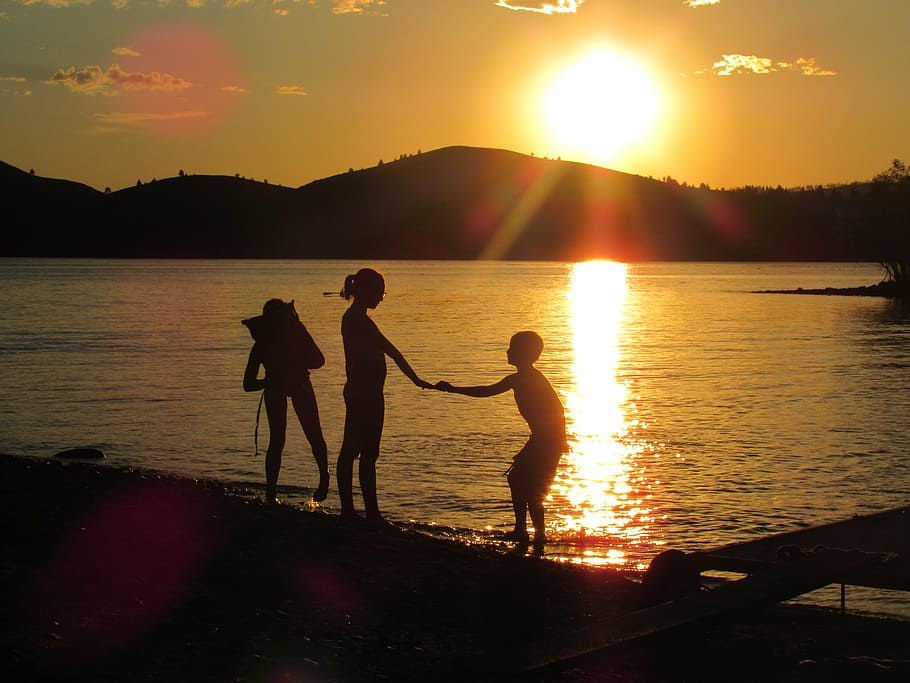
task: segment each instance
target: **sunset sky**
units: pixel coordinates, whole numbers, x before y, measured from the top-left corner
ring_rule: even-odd
[[[897,157],[910,162],[909,0],[323,0],[0,0],[0,160],[40,175],[78,180],[102,190],[185,173],[236,174],[290,186],[453,144],[490,147],[590,163],[632,173],[720,187],[767,185],[788,187],[868,180]]]

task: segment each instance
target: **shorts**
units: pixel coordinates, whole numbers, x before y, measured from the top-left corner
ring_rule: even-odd
[[[565,441],[549,439],[536,439],[532,436],[518,454],[514,455],[513,464],[506,473],[510,487],[521,495],[525,500],[544,500],[554,479],[559,462],[566,449]]]

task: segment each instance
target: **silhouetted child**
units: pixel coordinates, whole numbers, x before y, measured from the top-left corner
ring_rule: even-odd
[[[515,518],[515,528],[506,535],[506,539],[528,543],[527,516],[529,512],[535,530],[534,547],[541,550],[546,541],[543,502],[553,481],[560,458],[567,449],[565,416],[563,405],[547,379],[534,365],[543,350],[543,341],[536,332],[525,331],[514,334],[507,352],[507,361],[518,370],[489,386],[458,387],[444,381],[436,384],[435,389],[475,397],[489,397],[512,390],[519,411],[526,421],[531,431],[530,439],[513,459],[513,463],[506,473],[510,488]]]
[[[389,356],[414,384],[422,388],[432,388],[431,384],[419,378],[400,352],[380,331],[375,323],[367,314],[369,309],[375,309],[385,296],[385,280],[377,271],[366,268],[346,277],[341,294],[346,300],[354,299],[342,318],[341,329],[345,355],[346,384],[343,389],[346,411],[342,444],[337,463],[336,474],[343,518],[352,519],[356,517],[353,500],[353,462],[359,456],[359,481],[365,507],[367,520],[379,526],[385,524],[378,506],[376,484],[376,468],[384,420],[384,384],[387,372],[385,356]]]
[[[280,299],[270,299],[263,305],[263,315],[241,321],[249,328],[254,341],[243,377],[243,389],[248,392],[264,389],[264,400],[269,427],[269,441],[265,461],[266,487],[266,503],[277,503],[276,492],[283,451],[286,439],[287,413],[287,398],[290,397],[296,414],[316,460],[320,476],[319,484],[313,495],[313,501],[323,501],[327,496],[329,481],[327,448],[321,427],[316,398],[308,370],[322,367],[325,361],[324,356],[297,315],[293,301],[285,302]],[[260,365],[266,370],[264,378],[258,379]]]

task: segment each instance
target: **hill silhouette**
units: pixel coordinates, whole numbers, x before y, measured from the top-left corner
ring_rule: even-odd
[[[449,147],[326,178],[293,189],[231,176],[182,175],[105,193],[74,182],[39,177],[0,162],[0,197],[11,220],[0,256],[233,258],[343,258],[576,260],[598,257],[629,261],[654,260],[883,260],[904,247],[909,184],[859,183],[829,188],[714,190],[636,176],[585,164],[533,157],[503,150],[463,147]]]

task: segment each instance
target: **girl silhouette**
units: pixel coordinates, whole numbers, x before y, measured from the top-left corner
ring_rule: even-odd
[[[367,313],[378,306],[385,296],[385,283],[382,275],[372,269],[366,268],[346,277],[341,294],[346,300],[354,299],[342,318],[341,329],[345,355],[346,383],[344,389],[344,396],[346,411],[342,444],[336,470],[342,518],[350,520],[356,518],[353,500],[353,461],[360,456],[359,479],[368,522],[381,526],[385,523],[378,506],[376,486],[376,467],[384,421],[384,384],[387,372],[385,356],[389,356],[409,379],[421,388],[432,388],[431,384],[419,378],[399,350],[385,337]]]

